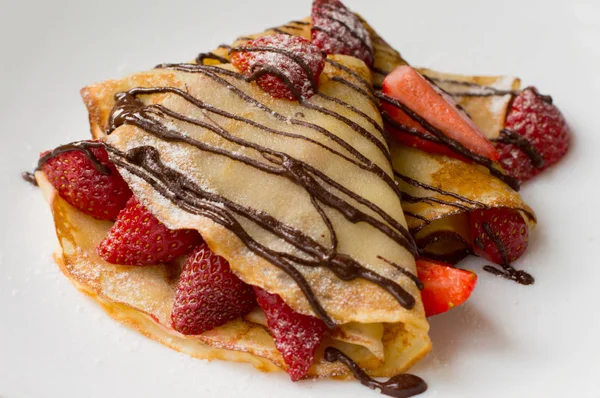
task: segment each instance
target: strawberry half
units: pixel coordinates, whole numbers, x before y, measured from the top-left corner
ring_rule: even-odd
[[[127,203],[126,207],[120,212],[116,221],[105,238],[97,247],[97,253],[106,261],[113,264],[126,265],[135,265],[139,266],[162,263],[170,261],[177,257],[187,253],[203,240],[196,230],[170,230],[148,210],[133,196]]]
[[[312,39],[312,43],[319,47],[327,54],[340,54],[353,56],[362,60],[371,68],[373,61],[373,49],[371,39],[369,34],[365,27],[354,13],[350,11],[338,0],[314,0],[312,10],[312,27],[311,31]]]
[[[285,98],[291,100],[307,99],[314,95],[318,89],[319,77],[323,70],[325,62],[325,56],[320,49],[302,37],[279,34],[278,35],[259,37],[231,50],[231,63],[244,74],[251,76],[255,73],[257,84],[265,91],[275,98]]]
[[[124,208],[132,193],[128,186],[113,164],[109,161],[107,152],[103,146],[85,148],[93,157],[93,161],[82,150],[73,150],[60,153],[44,161],[44,156],[49,156],[50,152],[42,153],[42,164],[41,169],[62,198],[70,204],[85,213],[97,219],[106,220],[116,220],[120,210]]]
[[[185,335],[197,335],[225,324],[250,312],[256,305],[256,300],[253,289],[236,276],[231,270],[228,262],[223,258],[213,253],[204,241],[192,251],[186,261],[177,286],[171,317],[174,329]]]
[[[506,119],[505,128],[497,141],[496,146],[499,153],[499,161],[507,172],[512,176],[521,181],[525,181],[535,176],[562,158],[568,150],[570,138],[570,131],[564,117],[548,96],[540,95],[535,88],[530,87],[522,91],[514,100],[510,111]]]
[[[405,65],[397,68],[386,77],[382,85],[382,90],[384,94],[408,108],[426,122],[442,132],[447,137],[459,143],[472,152],[494,161],[498,159],[498,154],[492,144],[465,113],[459,109],[454,100],[448,95],[432,84],[410,66]],[[414,146],[424,150],[461,158],[461,156],[442,144],[440,139],[425,129],[420,123],[409,116],[405,111],[395,104],[384,99],[380,104],[388,120],[386,126],[392,134],[408,145]]]
[[[427,316],[433,316],[447,311],[463,303],[469,298],[475,287],[477,282],[477,276],[474,272],[456,268],[448,264],[424,259],[420,259],[416,261],[418,277],[425,287],[421,290],[421,295],[425,310]]]
[[[297,313],[282,300],[280,296],[266,292],[258,287],[254,287],[258,303],[265,313],[269,329],[275,341],[276,347],[281,354],[288,367],[287,371],[292,381],[300,380],[306,375],[314,359],[315,350],[320,344],[326,329],[325,324],[318,318]]]
[[[529,231],[528,227],[520,213],[516,210],[505,208],[492,208],[494,209],[476,210],[469,213],[471,237],[473,238],[473,248],[476,255],[483,257],[497,264],[503,265],[509,264],[519,258],[526,250],[528,243]]]

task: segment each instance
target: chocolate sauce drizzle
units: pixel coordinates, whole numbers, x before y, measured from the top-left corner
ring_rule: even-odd
[[[438,84],[450,84],[472,88],[477,91],[451,92],[450,95],[452,96],[459,97],[463,96],[476,97],[489,97],[493,96],[518,95],[520,91],[510,90],[503,90],[495,88],[490,86],[478,84],[474,82],[462,81],[450,79],[444,79],[440,78],[428,77],[428,79]]]
[[[326,267],[342,280],[349,281],[359,278],[373,282],[387,291],[405,308],[410,309],[415,305],[415,298],[395,282],[366,268],[350,257],[337,252],[337,237],[326,214],[320,207],[325,205],[337,210],[352,223],[366,222],[415,254],[417,250],[412,237],[405,228],[373,203],[349,190],[309,164],[283,153],[234,136],[209,117],[210,123],[180,114],[161,105],[144,105],[136,96],[165,93],[177,95],[192,105],[216,115],[237,120],[276,134],[283,132],[267,128],[256,122],[211,106],[175,87],[153,87],[148,88],[135,88],[124,93],[119,93],[109,123],[108,135],[122,124],[134,125],[162,140],[185,143],[207,152],[226,157],[267,173],[285,177],[306,189],[313,204],[330,231],[330,245],[324,246],[299,230],[285,224],[266,214],[240,205],[219,195],[205,190],[184,175],[170,168],[163,163],[157,150],[146,146],[136,148],[124,153],[107,146],[111,159],[114,163],[146,181],[178,207],[190,213],[204,216],[222,225],[237,235],[249,249],[285,272],[294,280],[303,292],[314,311],[329,327],[334,327],[335,323],[322,307],[308,283],[293,264],[313,267]],[[159,120],[167,117],[205,128],[234,144],[253,149],[262,155],[264,162],[195,140],[164,124]],[[222,84],[248,102],[279,118],[288,119],[273,112],[263,104],[244,93],[219,74],[251,82],[252,78],[222,68],[188,64],[172,64],[159,67],[194,73],[202,73],[218,83]],[[303,255],[298,257],[288,253],[274,251],[254,240],[239,223],[234,215],[247,219],[295,247]],[[349,161],[356,162],[395,186],[392,178],[355,150],[348,150],[356,159],[344,158]],[[370,215],[330,192],[328,186],[334,188],[377,214],[383,221]],[[354,122],[332,111],[303,101],[302,105],[334,117],[353,128]],[[320,127],[318,131],[335,141],[335,135]],[[401,273],[416,283],[417,277],[395,267]],[[313,128],[309,123],[292,119],[291,123]],[[269,69],[268,74],[277,72]]]
[[[494,162],[487,158],[477,154],[468,149],[459,142],[446,136],[443,132],[432,125],[427,121],[402,103],[394,98],[390,97],[383,93],[377,91],[376,96],[383,101],[398,108],[408,115],[413,120],[420,124],[421,126],[435,137],[436,142],[444,145],[453,151],[463,156],[468,158],[474,162],[487,168],[493,176],[499,179],[516,191],[518,191],[520,187],[518,180],[504,173],[499,169],[494,166]],[[432,137],[421,133],[415,129],[410,128],[396,123],[394,126],[399,128],[414,135],[418,135],[420,138],[432,141]],[[392,120],[386,114],[386,121]]]
[[[329,347],[325,349],[324,357],[327,362],[341,362],[351,370],[354,376],[360,383],[369,388],[374,390],[379,389],[381,394],[396,398],[408,398],[422,393],[427,390],[427,385],[425,381],[419,377],[411,374],[400,374],[395,376],[384,382],[373,379],[349,357],[335,347]]]
[[[30,172],[22,172],[21,175],[22,179],[27,182],[35,186],[38,186],[37,180],[36,179],[34,173]]]
[[[517,270],[511,266],[507,253],[506,247],[500,238],[492,230],[488,222],[484,222],[482,226],[485,234],[493,241],[501,255],[502,261],[500,265],[501,269],[498,268],[491,265],[486,265],[482,268],[488,272],[516,282],[523,285],[532,285],[535,281],[534,277],[530,274],[523,270]],[[483,244],[479,238],[475,238],[474,243],[479,247],[483,249]]]
[[[523,136],[508,129],[502,129],[500,132],[500,136],[493,141],[517,146],[520,150],[528,156],[534,168],[542,168],[545,162],[543,157],[535,147],[528,139]]]
[[[196,58],[196,62],[199,64],[203,64],[204,60],[209,59],[218,61],[222,64],[227,64],[231,62],[228,59],[218,55],[211,52],[203,52],[205,53],[200,53]]]
[[[38,164],[35,170],[41,170],[42,165],[51,159],[63,153],[74,151],[80,151],[89,159],[93,167],[99,172],[104,175],[111,175],[111,170],[98,159],[90,149],[102,147],[105,145],[101,142],[89,141],[79,141],[60,146],[42,156],[38,161]]]

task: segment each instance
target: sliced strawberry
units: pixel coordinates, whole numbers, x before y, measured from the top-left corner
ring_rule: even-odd
[[[107,152],[103,146],[85,148],[88,154],[83,151],[76,149],[59,153],[55,156],[50,157],[43,161],[41,168],[60,196],[70,204],[85,213],[95,218],[103,220],[116,220],[120,210],[124,208],[132,193],[128,186],[113,164],[109,161]],[[50,156],[50,152],[45,152],[41,157]]]
[[[271,36],[259,37],[231,50],[231,62],[238,70],[247,75],[255,75],[257,84],[265,91],[276,98],[286,98],[290,100],[306,99],[315,94],[318,88],[319,77],[323,70],[325,61],[325,56],[320,49],[302,37],[280,34]]]
[[[509,174],[521,181],[525,181],[535,176],[562,158],[568,150],[570,138],[570,130],[562,114],[552,102],[551,97],[540,95],[535,88],[530,87],[522,91],[514,100],[506,120],[505,129],[501,134],[496,145],[499,155],[499,161]]]
[[[528,243],[529,230],[523,218],[519,212],[515,210],[506,208],[492,208],[494,209],[476,210],[469,214],[471,235],[473,239],[473,247],[475,254],[483,257],[497,264],[504,265],[509,264],[519,258],[526,250]]]
[[[275,341],[276,346],[288,367],[287,371],[293,382],[302,379],[307,373],[314,359],[315,350],[320,344],[326,329],[325,324],[318,318],[297,313],[282,300],[280,296],[266,292],[262,289],[254,287],[258,303],[266,315],[268,327]]]
[[[256,305],[256,300],[254,292],[251,286],[246,284],[231,271],[229,264],[225,259],[213,253],[204,241],[192,251],[186,261],[177,286],[171,317],[174,329],[185,335],[197,335],[225,324],[250,312]]]
[[[410,66],[405,65],[397,68],[385,78],[382,87],[383,93],[402,104],[428,123],[452,140],[456,141],[474,153],[495,161],[499,157],[492,144],[465,113],[459,109],[451,97],[429,82]],[[433,135],[396,105],[384,100],[381,105],[383,110],[392,121],[392,127],[402,126],[406,129],[414,131],[431,138]],[[437,152],[446,154],[454,152],[445,147],[423,145],[423,138],[412,142],[423,149],[433,149]]]
[[[369,34],[365,27],[354,13],[350,11],[338,0],[314,0],[312,10],[312,42],[328,54],[340,54],[353,56],[362,60],[371,68],[373,61],[373,49],[371,39]]]
[[[444,263],[425,259],[419,259],[416,263],[418,276],[424,286],[421,292],[423,303],[425,308],[426,316],[431,316],[445,312],[463,303],[469,298],[475,287],[477,282],[477,276],[474,272],[460,269]]]
[[[199,244],[202,240],[198,232],[194,230],[170,230],[148,210],[133,196],[127,203],[126,207],[120,212],[116,221],[105,238],[97,247],[97,253],[106,261],[113,264],[128,265],[136,265],[140,266],[167,262],[190,251],[195,246]]]

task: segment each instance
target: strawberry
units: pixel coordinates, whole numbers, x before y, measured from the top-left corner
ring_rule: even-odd
[[[311,32],[312,38],[312,42],[328,54],[340,54],[353,56],[362,60],[371,68],[373,61],[373,49],[371,39],[369,34],[365,27],[354,13],[350,11],[338,0],[314,0],[312,8],[312,27]]]
[[[257,77],[256,82],[261,88],[275,98],[285,98],[291,100],[309,99],[318,89],[319,77],[323,70],[325,62],[325,56],[320,49],[302,37],[279,34],[278,35],[259,37],[231,50],[231,63],[244,74]]]
[[[127,203],[126,207],[120,212],[116,221],[102,242],[97,246],[97,252],[106,262],[123,265],[136,265],[140,266],[167,262],[188,252],[202,240],[198,232],[194,230],[170,230],[148,210],[133,196]]]
[[[473,240],[473,245],[474,253],[500,265],[507,265],[519,258],[526,250],[528,243],[529,230],[523,218],[519,212],[515,210],[506,208],[491,208],[493,209],[478,210],[472,211],[469,215],[471,236]]]
[[[477,282],[477,276],[474,272],[456,268],[448,264],[424,259],[419,259],[416,263],[418,276],[424,287],[421,292],[422,300],[425,308],[426,316],[433,316],[447,311],[463,303],[469,298],[475,287]]]
[[[177,287],[171,317],[174,329],[185,335],[197,335],[225,324],[250,312],[256,305],[256,300],[253,289],[236,276],[231,270],[228,262],[223,258],[213,253],[204,241],[192,251],[185,262]]]
[[[400,106],[406,107],[420,119],[439,131],[448,138],[457,142],[472,152],[479,155],[495,161],[499,157],[492,144],[465,113],[459,109],[457,105],[451,97],[429,82],[410,66],[405,65],[397,68],[386,77],[382,85],[383,95],[381,105],[384,115],[388,120],[386,127],[390,127],[391,132],[410,145],[423,149],[456,157],[456,152],[443,145],[441,140],[425,129],[421,121],[414,120]],[[430,139],[415,137],[415,133]],[[402,130],[412,131],[412,135]]]
[[[326,329],[325,324],[318,318],[297,313],[282,300],[280,296],[266,292],[258,287],[254,287],[258,303],[266,315],[268,327],[275,341],[276,346],[288,367],[287,371],[293,382],[302,379],[307,373],[314,359],[315,350],[320,344]]]
[[[41,169],[62,198],[70,204],[85,213],[95,218],[103,220],[116,220],[120,210],[124,208],[132,193],[128,186],[113,164],[108,159],[108,155],[105,148],[98,143],[85,142],[89,147],[81,145],[81,149],[75,149],[55,154],[48,152],[43,153],[41,159],[42,164]]]
[[[568,150],[570,137],[570,131],[562,114],[552,102],[551,97],[540,95],[534,87],[524,89],[514,100],[511,109],[506,118],[505,129],[497,140],[496,147],[499,153],[499,161],[509,174],[521,181],[525,181],[535,176],[562,158]]]

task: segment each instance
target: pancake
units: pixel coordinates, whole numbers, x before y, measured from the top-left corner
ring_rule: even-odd
[[[86,87],[81,91],[89,111],[93,135],[105,141],[110,156],[140,202],[171,229],[197,229],[213,252],[227,259],[233,271],[244,281],[281,296],[295,311],[324,318],[333,327],[318,352],[307,377],[347,377],[351,374],[344,364],[326,362],[322,353],[327,346],[338,348],[373,376],[391,376],[404,371],[429,351],[428,327],[417,286],[410,274],[416,274],[414,259],[415,245],[408,233],[393,175],[376,100],[371,96],[371,73],[361,60],[345,56],[330,56],[321,76],[319,94],[301,103],[275,99],[240,77],[231,65],[172,64],[131,76]],[[71,207],[48,187],[41,172],[35,176],[48,193],[62,250],[57,257],[62,269],[78,288],[97,300],[114,317],[129,324],[151,338],[198,358],[246,361],[263,370],[287,369],[258,309],[247,316],[197,336],[183,336],[171,328],[170,311],[181,266],[171,264],[139,268],[106,264],[94,250],[111,225],[94,219]],[[127,96],[115,103],[115,94],[127,92]],[[351,275],[337,275],[351,268]],[[282,159],[293,166],[286,170]],[[355,120],[358,111],[364,118]]]

